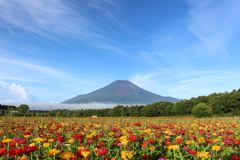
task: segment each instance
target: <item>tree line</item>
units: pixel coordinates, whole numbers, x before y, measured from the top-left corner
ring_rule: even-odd
[[[98,109],[86,109],[74,110],[62,109],[54,110],[44,113],[38,113],[29,111],[25,105],[19,106],[16,110],[20,110],[22,114],[29,115],[34,115],[38,114],[42,116],[49,116],[72,117],[89,117],[95,115],[99,117],[147,117],[170,116],[177,116],[192,115],[194,107],[195,107],[194,113],[203,112],[203,109],[207,106],[209,114],[212,115],[212,114],[222,116],[240,116],[240,89],[234,90],[230,92],[218,93],[213,93],[207,96],[199,96],[195,98],[192,98],[188,100],[181,100],[175,103],[164,101],[154,103],[145,105],[118,105],[112,108]]]
[[[192,98],[188,100],[182,100],[175,103],[164,101],[154,103],[145,105],[118,105],[112,108],[99,109],[71,110],[63,109],[65,110],[54,110],[50,112],[42,114],[53,116],[58,116],[71,117],[75,116],[80,117],[89,117],[95,115],[99,117],[147,117],[170,116],[176,116],[192,115],[193,108],[199,104],[205,104],[211,108],[211,114],[222,116],[240,116],[240,89],[234,90],[230,92],[218,93],[213,93],[207,96],[199,96],[195,98]]]

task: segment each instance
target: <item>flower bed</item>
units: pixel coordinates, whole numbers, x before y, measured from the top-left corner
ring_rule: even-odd
[[[165,117],[161,118],[95,118],[44,118],[40,117],[28,118],[0,117],[0,159],[5,160],[9,159],[26,160],[35,160],[40,159],[48,160],[52,159],[59,160],[77,160],[81,159],[102,160],[166,160],[164,159],[181,160],[189,159],[198,160],[212,159],[233,160],[240,160],[240,153],[239,149],[240,145],[240,118],[221,118],[197,119],[191,118],[187,119],[179,118],[169,118]]]

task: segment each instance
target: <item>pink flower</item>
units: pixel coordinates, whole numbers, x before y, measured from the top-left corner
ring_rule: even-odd
[[[189,152],[190,150],[190,148],[189,147],[185,147],[181,150],[185,150]]]

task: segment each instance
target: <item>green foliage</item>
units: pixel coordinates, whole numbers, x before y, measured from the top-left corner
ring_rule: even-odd
[[[28,112],[29,109],[28,105],[24,104],[21,104],[17,109],[18,111],[25,114],[27,110]]]
[[[209,117],[213,114],[212,109],[210,106],[205,103],[200,103],[195,106],[194,107],[192,110],[192,113],[195,118]]]

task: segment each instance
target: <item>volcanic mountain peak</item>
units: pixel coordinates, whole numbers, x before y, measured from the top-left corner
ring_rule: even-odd
[[[63,102],[64,103],[78,103],[76,104],[83,103],[89,103],[93,102],[106,103],[129,104],[147,104],[156,102],[161,101],[170,101],[174,102],[178,101],[178,99],[170,97],[164,97],[150,92],[145,90],[126,80],[117,80],[106,86],[102,88],[92,92],[84,95],[80,95]]]

